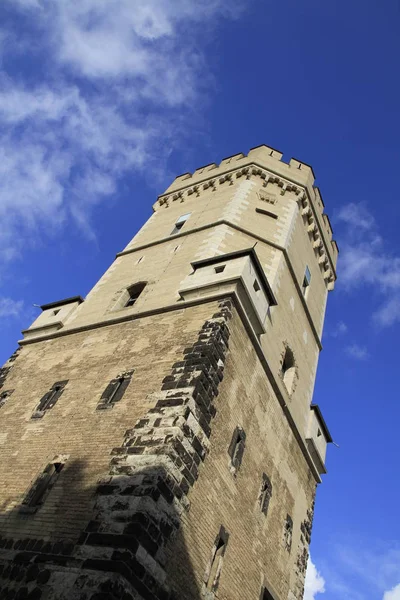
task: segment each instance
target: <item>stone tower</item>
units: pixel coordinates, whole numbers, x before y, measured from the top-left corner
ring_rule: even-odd
[[[318,406],[311,403],[328,291],[334,288],[337,249],[311,167],[294,159],[284,164],[278,151],[262,146],[179,176],[156,201],[153,215],[117,258],[84,300],[79,296],[41,306],[43,312],[23,334],[20,347],[0,371],[0,583],[2,599],[129,600],[301,600],[303,593],[316,487],[325,471],[325,454],[330,435]]]

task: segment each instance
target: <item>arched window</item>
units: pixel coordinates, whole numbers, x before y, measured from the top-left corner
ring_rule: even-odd
[[[128,294],[128,298],[125,307],[129,307],[133,306],[144,289],[146,285],[146,282],[140,282],[133,285],[127,290]]]
[[[286,388],[290,395],[293,391],[296,372],[296,369],[293,351],[287,346],[285,352],[283,359],[281,370],[282,378]]]

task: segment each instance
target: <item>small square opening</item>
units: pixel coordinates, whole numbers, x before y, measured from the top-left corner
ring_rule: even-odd
[[[254,280],[253,287],[256,292],[260,291],[260,289],[261,289],[259,284],[257,280]]]
[[[226,265],[220,265],[214,268],[215,272],[216,273],[222,273],[225,269]]]

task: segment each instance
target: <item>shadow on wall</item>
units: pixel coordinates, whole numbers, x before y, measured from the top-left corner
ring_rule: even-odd
[[[180,527],[182,516],[189,509],[188,492],[198,478],[198,471],[207,454],[212,420],[215,415],[214,401],[223,377],[229,337],[228,323],[232,316],[231,299],[219,300],[217,312],[204,323],[192,346],[185,348],[181,359],[172,365],[171,374],[165,377],[155,405],[133,428],[126,431],[121,447],[112,449],[109,475],[91,492],[84,484],[85,462],[57,457],[46,468],[20,506],[4,511],[0,521],[0,571],[1,599],[60,600],[201,600],[202,596],[202,581],[196,578]],[[88,496],[92,497],[92,517],[76,540],[65,539],[61,534]],[[209,581],[216,584],[224,548],[216,542],[213,565],[209,565]],[[167,557],[175,551],[179,551],[180,559],[179,572],[171,572],[171,581],[167,576]],[[207,599],[215,597],[212,589],[204,592]],[[84,503],[82,514],[89,514]],[[172,580],[179,585],[179,591],[175,589]]]
[[[57,457],[34,483],[22,502],[8,510],[4,506],[0,518],[0,598],[6,600],[40,599],[47,600],[137,600],[200,600],[203,596],[196,581],[187,549],[179,526],[182,512],[188,510],[186,495],[177,498],[176,490],[171,490],[171,475],[161,466],[139,468],[129,473],[110,476],[94,490],[88,490],[84,483],[85,461],[68,461],[60,468],[62,457]],[[61,538],[56,532],[61,527],[67,529],[69,513],[79,509],[79,501],[83,496],[92,498],[93,516],[78,539]],[[171,544],[179,548],[180,562],[179,579],[185,591],[177,593],[166,577],[166,547]]]

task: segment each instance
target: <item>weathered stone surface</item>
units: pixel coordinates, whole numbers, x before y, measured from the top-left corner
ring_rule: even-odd
[[[197,600],[214,598],[217,586],[219,600],[259,599],[262,588],[268,589],[275,600],[302,599],[311,530],[315,489],[319,477],[305,443],[327,293],[332,288],[337,251],[308,166],[284,165],[263,148],[252,150],[252,159],[237,156],[217,167],[206,167],[170,196],[162,196],[151,219],[91,291],[85,302],[76,299],[57,310],[56,324],[48,307],[26,333],[25,343],[0,370],[1,446],[0,485],[0,597],[54,600]],[[207,290],[183,302],[179,292],[199,261],[255,246],[260,267],[278,302],[266,313],[263,335],[253,329],[249,299],[246,305],[242,284],[223,283],[223,272],[210,267],[214,292],[210,297]],[[62,471],[40,505],[23,512],[20,505],[46,466],[60,454],[66,461]],[[37,410],[41,400],[56,382],[66,383],[52,410]],[[294,353],[295,385],[289,386],[281,371],[286,347]],[[135,282],[148,282],[134,304],[126,307],[127,291]],[[264,473],[274,489],[265,508],[259,502]],[[246,433],[239,455],[229,447],[235,429]],[[170,238],[174,222],[185,212],[192,214],[181,231]],[[306,265],[313,279],[307,298],[303,295],[302,284]],[[226,533],[224,552],[212,563],[219,549],[215,539],[220,530]],[[258,210],[261,202],[273,205],[274,219]],[[116,397],[112,388],[120,378],[125,381]],[[266,292],[254,279],[253,294]],[[274,160],[278,161],[274,173],[267,172]],[[316,223],[310,231],[310,214]]]

